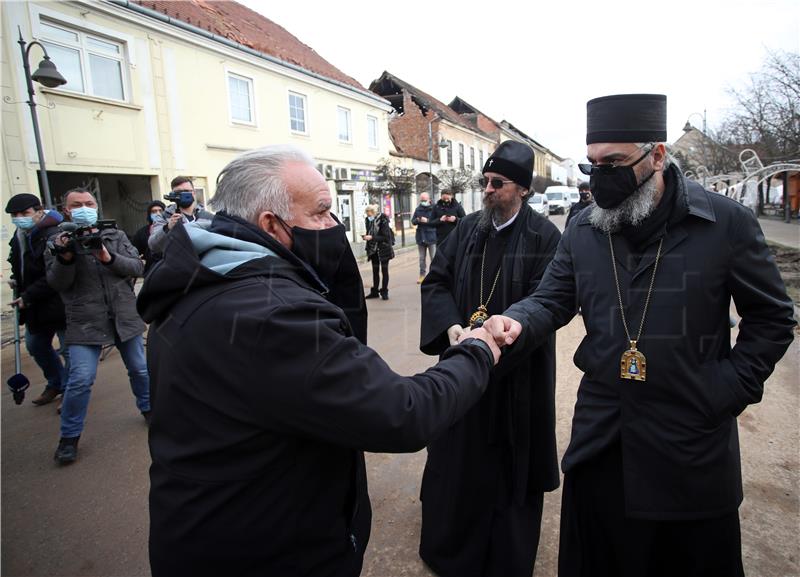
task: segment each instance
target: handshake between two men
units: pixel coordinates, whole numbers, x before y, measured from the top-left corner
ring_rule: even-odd
[[[447,333],[451,346],[459,343],[468,338],[476,338],[486,341],[492,348],[493,354],[496,347],[497,348],[513,344],[520,335],[522,331],[522,325],[517,321],[509,317],[501,315],[493,315],[486,320],[480,328],[469,329],[458,325],[454,325],[448,329]]]

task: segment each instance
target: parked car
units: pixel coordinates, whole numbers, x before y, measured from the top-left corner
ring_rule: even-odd
[[[549,214],[548,201],[547,197],[543,194],[539,193],[535,193],[528,198],[528,203],[533,210],[546,218],[549,218]]]
[[[570,195],[571,187],[565,186],[551,186],[546,188],[545,195],[548,201],[550,214],[556,213],[559,214],[565,214],[571,206]]]
[[[580,195],[578,190],[576,189],[570,189],[569,196],[571,205],[573,205],[579,202],[580,200]]]

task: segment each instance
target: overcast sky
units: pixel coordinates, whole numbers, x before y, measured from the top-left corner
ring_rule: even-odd
[[[239,0],[279,24],[366,87],[386,70],[446,103],[457,95],[496,120],[507,120],[558,154],[581,162],[585,156],[585,102],[591,98],[614,93],[647,92],[668,94],[668,140],[675,141],[690,114],[693,125],[702,128],[702,112],[706,108],[708,124],[712,129],[720,123],[732,103],[725,90],[747,84],[749,74],[759,69],[767,50],[800,51],[800,0],[707,0],[656,2],[624,0],[612,2],[473,0],[380,2],[373,0],[340,0],[329,2]]]

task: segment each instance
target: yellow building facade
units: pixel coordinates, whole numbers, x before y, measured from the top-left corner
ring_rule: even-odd
[[[388,102],[365,89],[306,70],[131,3],[104,0],[72,2],[2,2],[2,103],[3,207],[11,195],[22,192],[40,193],[37,181],[39,167],[18,40],[20,33],[26,41],[37,40],[45,45],[51,59],[69,83],[53,90],[34,84],[45,159],[52,196],[57,205],[64,191],[79,185],[90,187],[98,196],[103,217],[116,219],[119,227],[131,234],[145,223],[145,206],[169,191],[169,181],[178,174],[192,177],[201,203],[212,197],[218,172],[239,152],[266,145],[292,143],[305,149],[316,159],[336,198],[335,209],[350,229],[351,239],[357,238],[357,225],[366,203],[365,183],[372,180],[378,159],[389,157]],[[4,213],[1,230],[4,266],[8,240],[15,230]],[[35,70],[44,53],[35,45],[30,52],[31,70]]]

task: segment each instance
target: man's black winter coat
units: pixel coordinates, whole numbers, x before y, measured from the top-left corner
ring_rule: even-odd
[[[442,363],[414,377],[400,377],[373,351],[354,338],[345,314],[320,294],[321,286],[314,273],[272,238],[240,219],[217,213],[209,231],[231,239],[244,240],[270,249],[275,254],[249,260],[223,275],[203,266],[183,224],[172,229],[163,259],[152,268],[139,297],[139,310],[150,325],[148,349],[153,415],[151,427],[150,556],[153,577],[184,575],[358,576],[369,535],[371,516],[362,450],[396,452],[418,450],[458,418],[483,394],[492,364],[485,350],[474,344],[451,348]]]
[[[688,205],[688,215],[666,231],[643,334],[637,346],[647,359],[646,382],[620,379],[620,357],[629,345],[621,320],[608,237],[589,224],[589,210],[581,211],[564,233],[556,255],[534,295],[510,307],[506,314],[522,322],[525,331],[514,347],[529,347],[571,320],[579,304],[587,333],[574,355],[575,365],[584,372],[577,396],[570,444],[561,464],[565,474],[615,443],[621,441],[626,513],[632,517],[666,520],[712,518],[737,510],[743,498],[736,417],[750,404],[761,401],[764,382],[793,339],[793,308],[754,214],[740,204],[689,181],[673,171],[678,199]],[[613,236],[621,293],[631,331],[638,331],[659,242],[651,242],[639,260],[621,235]],[[736,344],[732,349],[729,315],[731,297],[742,320]]]
[[[32,334],[48,330],[64,330],[66,321],[63,302],[57,292],[47,284],[45,260],[44,254],[47,250],[47,243],[50,238],[58,233],[58,227],[54,225],[44,228],[38,228],[30,234],[16,232],[10,240],[8,261],[11,265],[11,279],[16,282],[15,293],[22,298],[25,306],[19,310],[19,322],[26,325]],[[26,242],[24,254],[20,247],[20,242]]]

